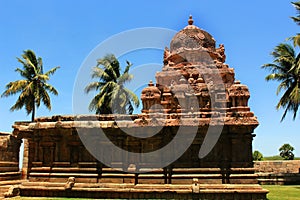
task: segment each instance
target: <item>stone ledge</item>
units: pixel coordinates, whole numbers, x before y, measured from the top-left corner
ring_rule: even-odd
[[[37,129],[42,130],[40,129],[69,128],[114,128],[123,127],[128,128],[133,127],[150,127],[159,125],[168,126],[194,126],[215,125],[212,123],[221,123],[227,125],[257,126],[258,122],[256,117],[240,117],[238,118],[229,116],[223,117],[214,117],[214,121],[212,122],[210,117],[200,117],[202,116],[201,112],[197,113],[189,113],[167,114],[162,114],[163,116],[154,120],[145,114],[133,115],[95,115],[73,116],[61,116],[43,117],[35,119],[35,122],[16,122],[13,126],[14,130],[25,131],[31,131]]]
[[[128,184],[75,184],[72,190],[65,190],[62,185],[34,182],[36,183],[25,183],[20,186],[20,196],[41,196],[50,197],[54,196],[69,197],[103,198],[127,198],[131,199],[148,198],[181,199],[194,199],[194,197],[208,199],[237,199],[266,199],[267,190],[263,189],[258,185],[253,184],[249,185],[221,184],[200,184],[200,193],[192,193],[192,184],[182,185],[156,184],[140,184],[136,185]]]

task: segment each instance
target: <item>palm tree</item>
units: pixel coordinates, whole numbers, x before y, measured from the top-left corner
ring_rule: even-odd
[[[6,97],[17,94],[17,93],[21,93],[16,102],[10,109],[11,111],[18,110],[25,107],[27,114],[32,114],[31,120],[34,121],[36,109],[40,106],[41,102],[51,111],[51,104],[50,97],[48,93],[49,92],[55,95],[59,95],[58,94],[57,90],[47,82],[59,67],[52,68],[52,69],[45,73],[43,73],[43,67],[42,58],[38,57],[38,59],[35,54],[32,50],[27,50],[22,54],[22,58],[17,58],[18,62],[19,62],[23,65],[23,69],[17,68],[15,71],[19,73],[23,79],[8,83],[4,92],[0,97]]]
[[[91,83],[85,88],[85,92],[88,93],[91,91],[99,91],[97,95],[93,98],[89,106],[89,111],[96,111],[96,114],[110,114],[114,113],[123,114],[132,114],[134,109],[133,104],[137,107],[139,106],[139,101],[137,96],[133,92],[123,86],[123,85],[133,79],[133,75],[129,74],[129,70],[132,65],[128,60],[124,71],[121,75],[119,62],[113,54],[108,54],[102,58],[97,61],[97,66],[93,68],[92,74],[92,78],[95,78],[99,80]]]
[[[298,109],[300,104],[300,54],[296,55],[294,48],[291,45],[282,43],[275,47],[274,51],[271,54],[274,59],[273,63],[263,65],[262,68],[268,69],[272,72],[265,78],[268,81],[272,80],[279,81],[280,83],[277,89],[277,96],[283,90],[283,94],[278,103],[276,109],[285,108],[285,110],[281,120],[282,121],[285,117],[288,111],[293,112],[293,119],[295,119],[297,114]]]

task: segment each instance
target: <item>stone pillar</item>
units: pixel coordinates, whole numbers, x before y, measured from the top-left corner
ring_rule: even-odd
[[[238,145],[239,141],[238,138],[235,136],[231,136],[231,157],[232,155],[231,159],[233,163],[232,164],[238,161],[238,157],[237,155],[239,152],[239,143]]]
[[[22,173],[22,179],[26,179],[28,178],[29,166],[29,143],[28,139],[23,139],[24,143],[24,149],[23,158]]]

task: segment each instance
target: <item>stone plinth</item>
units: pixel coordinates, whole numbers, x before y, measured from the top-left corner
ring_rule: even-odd
[[[23,184],[20,188],[20,196],[29,196],[42,197],[46,196],[51,197],[57,197],[90,198],[113,199],[188,199],[212,199],[216,200],[227,199],[239,199],[243,200],[264,199],[267,192],[267,190],[261,189],[260,185],[247,185],[217,184],[202,184],[199,188],[199,193],[194,193],[191,185],[183,185],[143,184],[139,185],[127,184],[77,184],[70,190],[64,190],[63,184],[55,183],[33,183],[29,182]]]

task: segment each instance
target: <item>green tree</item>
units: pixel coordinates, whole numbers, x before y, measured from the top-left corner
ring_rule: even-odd
[[[120,64],[116,57],[112,54],[108,54],[102,58],[97,61],[97,66],[94,67],[92,71],[92,78],[98,79],[98,81],[90,83],[85,89],[85,92],[88,93],[92,91],[99,91],[92,100],[89,106],[89,111],[96,111],[96,114],[110,114],[114,113],[123,114],[132,114],[134,109],[133,104],[137,107],[139,106],[139,100],[137,96],[133,92],[128,89],[124,87],[124,84],[132,80],[133,75],[129,74],[129,70],[132,65],[131,63],[127,61],[127,65],[123,73],[121,74]]]
[[[45,73],[43,71],[43,65],[42,58],[38,57],[38,59],[35,54],[32,50],[27,50],[22,54],[22,58],[17,58],[18,62],[20,62],[23,66],[23,68],[17,68],[15,71],[19,73],[23,79],[8,83],[6,86],[6,89],[0,97],[6,97],[20,93],[20,94],[16,102],[10,109],[12,111],[19,110],[25,106],[28,116],[31,112],[32,115],[31,120],[34,121],[36,109],[40,106],[41,102],[51,111],[51,104],[50,97],[48,93],[49,92],[55,95],[59,95],[57,91],[52,85],[46,83],[59,67],[55,67]]]
[[[272,63],[263,65],[262,68],[270,70],[271,74],[267,75],[265,79],[268,81],[272,80],[279,81],[279,85],[277,89],[277,95],[279,95],[283,90],[283,94],[280,99],[276,107],[277,109],[284,108],[285,110],[281,120],[282,121],[285,117],[288,111],[293,112],[293,119],[297,118],[296,117],[300,102],[300,78],[299,74],[300,66],[299,68],[300,60],[300,54],[296,55],[296,53],[294,49],[291,45],[282,43],[275,47],[274,51],[271,53],[274,59]]]
[[[282,43],[277,45],[274,50],[271,54],[274,58],[273,63],[263,65],[262,67],[270,70],[272,73],[265,77],[267,81],[273,80],[281,82],[280,83],[277,89],[277,94],[278,96],[282,91],[283,93],[276,107],[277,109],[284,108],[285,110],[281,119],[281,122],[285,117],[288,111],[293,113],[293,119],[295,120],[299,106],[300,102],[300,54],[296,52],[296,48],[295,50],[290,44]],[[300,1],[297,2],[291,2],[295,7],[297,11],[297,16],[291,18],[300,26]],[[300,47],[300,34],[298,33],[297,35],[290,38],[293,42],[295,48],[298,46]]]
[[[281,157],[285,160],[293,160],[294,158],[294,153],[293,155],[294,148],[295,147],[293,147],[289,144],[285,144],[283,145],[279,148],[280,154]]]
[[[263,154],[256,150],[256,151],[253,152],[253,160],[256,161],[261,161],[263,158]]]

